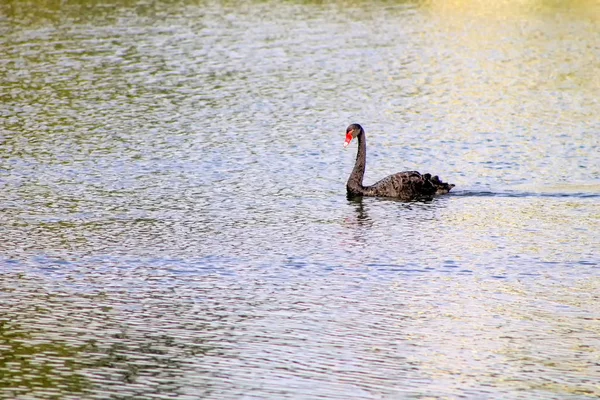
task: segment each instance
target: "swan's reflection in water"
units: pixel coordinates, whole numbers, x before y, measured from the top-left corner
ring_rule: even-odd
[[[362,196],[355,196],[347,195],[348,204],[354,207],[354,210],[356,214],[355,221],[359,226],[371,226],[373,222],[369,216],[368,212],[365,206],[364,199]]]
[[[369,205],[364,203],[366,202],[362,196],[347,196],[349,208],[353,212],[344,218],[344,226],[351,229],[345,231],[351,236],[345,242],[354,248],[363,249],[368,245],[369,236],[368,234],[373,226],[373,221],[369,214]]]

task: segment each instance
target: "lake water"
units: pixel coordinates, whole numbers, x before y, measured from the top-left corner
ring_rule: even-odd
[[[52,2],[32,0],[3,2],[0,13],[0,399],[388,399],[411,398],[542,399],[586,399],[600,396],[600,5],[594,1],[430,1],[426,2],[306,1],[82,1]],[[368,135],[367,185],[397,170],[431,172],[456,185],[452,194],[429,202],[405,203],[387,199],[348,200],[344,188],[356,156],[356,144],[342,149],[347,124],[360,122]]]

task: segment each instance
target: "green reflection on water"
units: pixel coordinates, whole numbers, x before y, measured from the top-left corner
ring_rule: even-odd
[[[0,385],[2,389],[0,396],[12,395],[16,397],[20,395],[36,393],[44,393],[45,398],[51,399],[63,397],[58,392],[80,393],[90,386],[89,381],[79,373],[82,367],[74,361],[84,348],[70,346],[63,342],[56,340],[42,339],[44,335],[11,322],[5,315],[0,322]],[[47,314],[41,308],[34,312],[41,314]]]

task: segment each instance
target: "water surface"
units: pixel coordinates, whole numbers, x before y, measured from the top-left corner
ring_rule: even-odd
[[[467,1],[365,2],[68,2],[18,1],[0,5],[0,144],[0,397],[8,399],[259,398],[497,398],[582,399],[600,396],[600,251],[600,123],[598,97],[600,90],[600,7],[594,2],[498,2],[493,5]],[[355,145],[342,149],[346,125],[360,122],[368,134],[367,184],[399,170],[430,171],[457,185],[452,194],[422,204],[382,199],[347,200],[344,185],[355,158]]]

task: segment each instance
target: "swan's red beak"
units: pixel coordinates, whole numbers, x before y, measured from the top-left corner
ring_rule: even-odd
[[[353,138],[352,134],[349,131],[346,135],[345,143],[344,144],[344,148],[348,146],[352,140]]]

